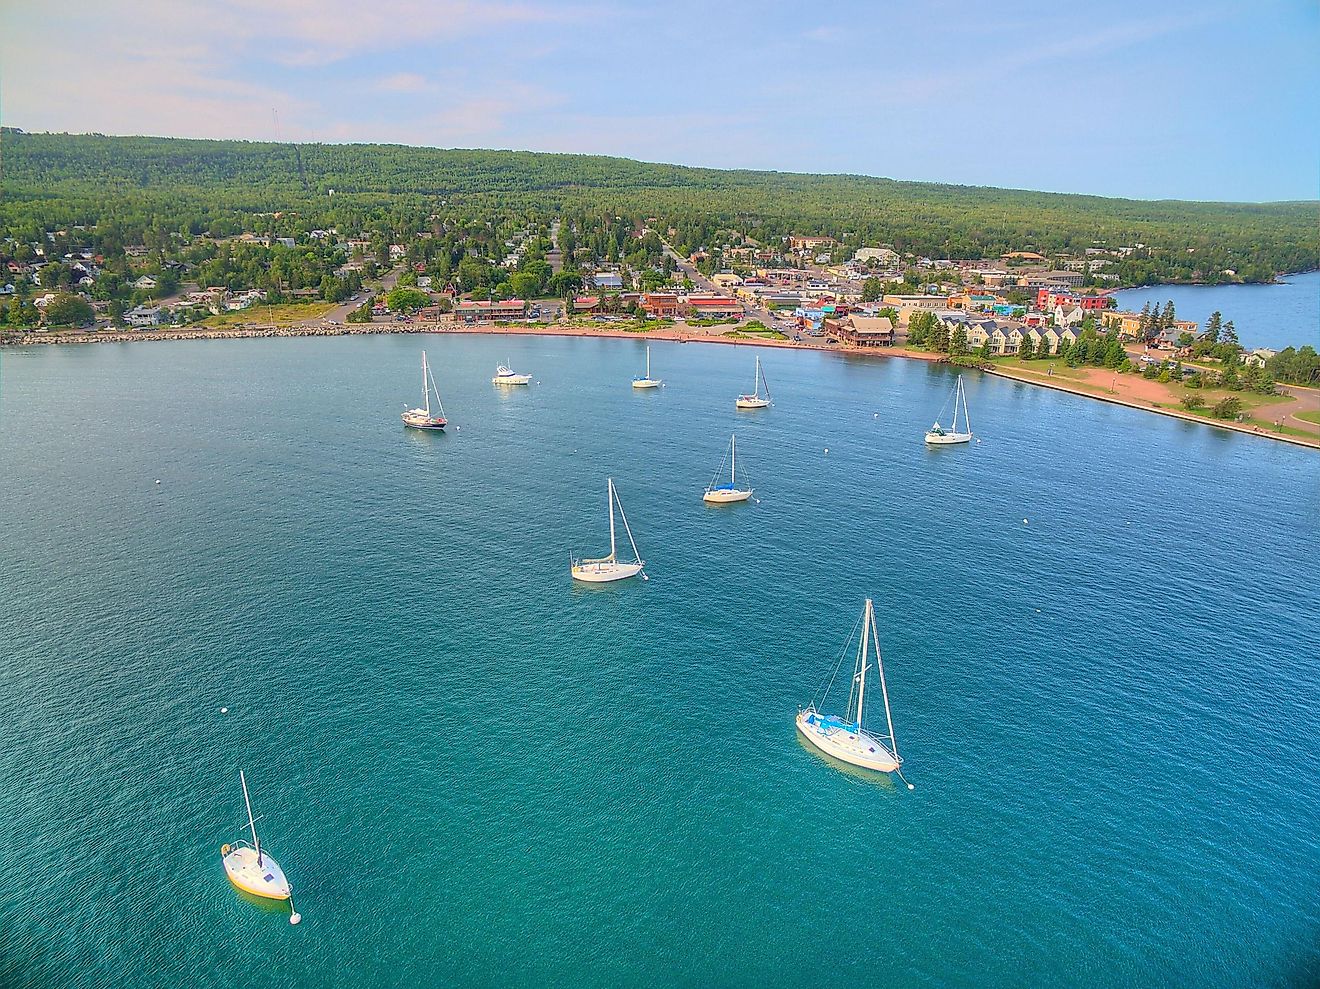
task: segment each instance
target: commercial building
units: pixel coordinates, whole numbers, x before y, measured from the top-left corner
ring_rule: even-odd
[[[893,346],[896,331],[889,317],[871,317],[855,315],[850,315],[841,319],[825,319],[824,324],[825,331],[849,346],[864,347]]]
[[[527,301],[515,299],[495,302],[485,301],[464,301],[456,303],[454,310],[457,316],[465,322],[471,324],[489,322],[499,320],[513,320],[526,318]]]

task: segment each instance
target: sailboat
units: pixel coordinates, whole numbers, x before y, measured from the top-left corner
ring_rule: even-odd
[[[961,375],[959,374],[954,393],[954,405],[952,425],[946,431],[937,419],[932,427],[925,435],[925,442],[930,445],[950,445],[970,442],[973,437],[967,410],[966,397]],[[958,418],[960,404],[963,417],[963,427],[961,432],[958,427]]]
[[[882,772],[901,772],[902,758],[898,755],[875,622],[873,602],[867,598],[862,619],[862,632],[856,657],[848,703],[843,715],[827,714],[816,707],[815,700],[804,709],[799,710],[796,720],[797,729],[807,742],[824,754],[853,765]],[[875,668],[878,672],[887,729],[887,734],[878,734],[864,727],[864,714],[867,691],[867,672],[870,665],[871,643],[874,639]],[[839,669],[837,665],[828,682],[831,686]],[[829,689],[827,685],[821,703],[825,702]]]
[[[432,430],[443,430],[447,422],[443,412],[443,407],[428,364],[426,352],[422,351],[423,406],[406,411],[400,416],[405,425],[414,428]],[[433,415],[431,408],[431,396],[434,390],[438,414]]]
[[[644,564],[639,554],[616,490],[610,477],[607,482],[610,535],[610,552],[608,556],[596,559],[571,559],[571,575],[573,579],[586,582],[601,583],[626,579],[642,573]],[[631,563],[617,560],[615,517],[616,505],[634,554]]]
[[[495,385],[528,385],[533,375],[514,372],[507,364],[499,364],[492,381]]]
[[[644,376],[640,377],[634,377],[632,381],[632,387],[636,389],[653,389],[661,386],[663,382],[659,379],[652,379],[651,373],[650,348],[648,344],[646,347],[646,371]]]
[[[768,407],[771,403],[769,388],[760,363],[759,357],[757,355],[754,380],[754,390],[752,394],[743,394],[738,396],[735,403],[736,409],[758,409]],[[761,395],[761,385],[765,384],[765,396]]]
[[[713,504],[722,504],[746,501],[752,497],[753,491],[752,487],[741,488],[737,487],[736,466],[736,434],[731,436],[728,458],[730,463],[728,483],[720,483],[723,473],[723,461],[703,495],[703,501]]]
[[[292,901],[291,886],[277,862],[267,851],[263,850],[255,828],[255,823],[244,773],[240,769],[240,778],[252,839],[251,843],[241,840],[232,845],[227,843],[221,846],[222,864],[229,879],[238,888],[253,895],[270,899]],[[295,910],[289,920],[296,925],[301,918]]]

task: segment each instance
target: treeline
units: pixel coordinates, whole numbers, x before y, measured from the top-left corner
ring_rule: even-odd
[[[1320,215],[1314,202],[1259,204],[1155,202],[898,181],[867,177],[690,168],[592,156],[359,145],[281,145],[265,143],[5,132],[0,137],[5,166],[0,233],[22,241],[51,226],[110,224],[137,243],[164,246],[175,232],[224,236],[242,229],[281,228],[281,213],[294,213],[306,224],[356,229],[365,224],[416,226],[418,218],[459,205],[474,212],[528,213],[545,221],[558,214],[610,218],[599,242],[595,222],[570,230],[573,246],[624,255],[628,232],[646,224],[677,231],[676,243],[690,249],[707,245],[723,230],[765,244],[791,233],[831,235],[849,244],[887,244],[918,256],[971,258],[1030,248],[1042,253],[1080,252],[1088,247],[1146,245],[1112,266],[1126,284],[1173,280],[1267,280],[1274,272],[1320,268]]]

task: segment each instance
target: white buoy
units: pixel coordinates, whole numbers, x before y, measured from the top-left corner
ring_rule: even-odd
[[[1024,518],[1022,521],[1024,525],[1028,525],[1029,524],[1028,519]]]
[[[161,480],[160,479],[156,479],[154,483],[157,485],[159,485],[161,484]]]
[[[300,913],[295,911],[291,913],[289,922],[291,925],[295,925],[299,924],[302,919]]]
[[[829,448],[827,447],[825,448],[824,449],[824,454],[827,455],[828,455],[829,451]]]
[[[221,707],[220,712],[220,713],[225,714],[227,714],[229,709],[226,707]]]

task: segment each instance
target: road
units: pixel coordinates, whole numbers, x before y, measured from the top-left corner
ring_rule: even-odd
[[[322,317],[312,322],[332,322],[341,323],[345,321],[348,313],[358,308],[361,304],[364,297],[370,295],[382,295],[389,292],[396,284],[404,269],[404,265],[398,265],[387,272],[372,286],[364,282],[363,292],[358,293],[358,302],[349,301],[334,307]]]
[[[678,268],[693,284],[700,292],[724,296],[725,291],[717,286],[697,270],[687,259],[682,257],[666,242],[662,240],[662,246],[665,254],[673,260]],[[769,310],[744,301],[743,305],[746,315],[741,322],[751,319],[758,320],[768,327],[773,327],[777,324]]]

